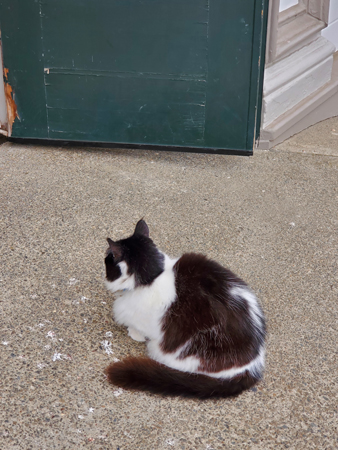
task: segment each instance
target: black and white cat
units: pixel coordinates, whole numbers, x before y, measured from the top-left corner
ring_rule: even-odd
[[[131,357],[111,365],[105,370],[110,383],[126,389],[144,390],[160,394],[190,396],[201,398],[234,396],[251,387],[261,379],[264,366],[264,344],[266,331],[264,316],[255,296],[245,283],[230,271],[201,254],[190,253],[173,260],[158,249],[149,237],[149,229],[144,220],[139,220],[132,236],[115,242],[108,238],[109,248],[105,259],[107,288],[116,294],[113,310],[115,321],[128,327],[129,336],[138,341],[146,341],[150,358]]]

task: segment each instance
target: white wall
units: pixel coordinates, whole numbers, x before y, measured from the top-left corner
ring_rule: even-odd
[[[322,36],[323,36],[330,41],[336,46],[336,51],[338,51],[338,0],[331,0],[330,2],[329,15],[328,26],[324,29],[322,31]]]
[[[338,0],[330,0],[329,16],[328,25],[322,32],[322,36],[323,36],[334,44],[336,48],[336,51],[338,51]],[[297,4],[298,4],[298,0],[280,0],[279,11],[281,12]]]
[[[298,0],[280,0],[279,8],[279,12],[281,12],[293,6],[298,4]]]

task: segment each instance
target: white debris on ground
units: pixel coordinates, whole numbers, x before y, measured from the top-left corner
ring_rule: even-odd
[[[102,341],[101,340],[101,345],[108,355],[114,353],[112,349],[111,350],[112,343],[110,341],[106,340]]]
[[[118,388],[118,389],[113,391],[113,395],[116,397],[117,397],[124,393],[124,390],[122,388]]]

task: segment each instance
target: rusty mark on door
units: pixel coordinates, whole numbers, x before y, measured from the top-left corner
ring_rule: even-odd
[[[7,109],[8,125],[8,136],[11,136],[12,128],[12,126],[16,118],[20,120],[17,109],[17,106],[14,99],[14,92],[12,86],[9,84],[8,79],[8,75],[9,69],[5,67],[3,71],[4,75],[4,86],[6,102]]]

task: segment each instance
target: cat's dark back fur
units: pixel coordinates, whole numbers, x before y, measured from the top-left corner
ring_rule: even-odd
[[[182,256],[174,266],[177,299],[168,309],[163,319],[162,323],[164,334],[161,346],[164,352],[173,352],[190,339],[189,344],[182,353],[181,358],[198,354],[201,361],[200,371],[215,372],[233,367],[243,366],[258,356],[258,350],[264,342],[265,332],[265,322],[261,314],[262,327],[257,329],[251,319],[249,307],[246,301],[236,301],[230,293],[233,286],[241,286],[247,288],[244,282],[231,272],[216,262],[200,254],[190,253]]]

